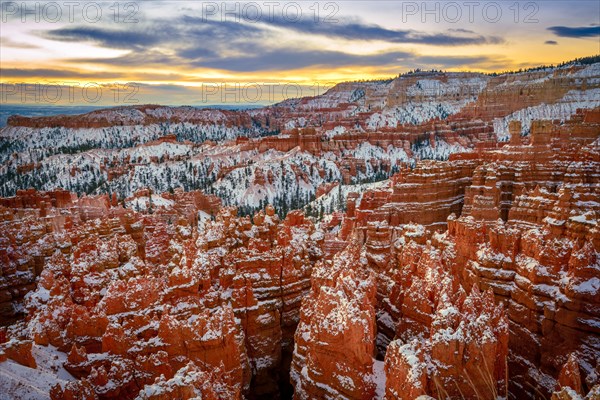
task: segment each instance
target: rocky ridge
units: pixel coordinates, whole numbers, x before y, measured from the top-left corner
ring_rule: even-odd
[[[521,121],[521,135],[530,133],[532,119],[568,119],[579,108],[600,107],[600,64],[566,66],[531,72],[493,76],[469,73],[417,73],[402,75],[389,81],[343,83],[316,97],[289,100],[263,109],[240,111],[223,111],[185,107],[174,108],[151,105],[99,110],[85,115],[35,118],[13,117],[0,133],[0,194],[11,197],[19,189],[35,188],[48,191],[61,187],[74,192],[91,194],[116,193],[120,200],[147,186],[159,194],[181,186],[188,191],[197,189],[219,196],[226,205],[241,207],[244,215],[250,215],[271,203],[283,215],[291,209],[301,208],[315,199],[317,187],[339,181],[345,184],[359,184],[387,179],[406,166],[423,159],[446,160],[451,154],[498,146],[511,136],[508,125],[513,120]]]
[[[377,348],[379,356],[394,357],[395,362],[406,364],[399,349],[409,345],[415,333],[437,337],[431,332],[441,288],[424,289],[419,285],[412,289],[413,280],[423,279],[418,266],[423,262],[441,268],[460,288],[486,291],[489,305],[492,297],[503,306],[504,314],[498,321],[499,331],[506,334],[497,341],[505,347],[508,382],[501,376],[485,380],[498,382],[497,393],[508,390],[509,394],[533,398],[539,395],[550,397],[555,389],[560,386],[563,366],[570,358],[575,376],[576,393],[583,396],[596,390],[599,347],[597,343],[597,305],[600,245],[598,241],[599,183],[598,145],[600,109],[577,113],[568,123],[535,122],[532,126],[532,134],[517,145],[515,141],[499,150],[483,150],[478,153],[456,154],[448,162],[420,162],[414,170],[399,174],[391,180],[392,192],[370,191],[364,193],[359,205],[350,195],[347,213],[339,219],[338,240],[350,241],[345,227],[350,226],[359,242],[363,244],[367,263],[378,275],[377,292]],[[464,204],[459,214],[447,206],[441,214],[432,214],[430,204],[451,204],[456,193],[445,189],[450,185],[461,184],[462,178],[440,182],[438,177],[448,170],[458,174],[465,170],[465,164],[469,166],[468,184],[463,187]],[[419,214],[407,214],[412,219],[401,220],[392,212],[394,192],[424,202]],[[423,379],[418,392],[414,387],[398,386],[396,394],[405,392],[438,396],[452,395],[452,385],[427,386]],[[430,220],[437,215],[447,223],[447,231],[431,224],[429,229],[411,223]],[[427,362],[427,343],[417,347],[413,344],[411,350],[421,362]],[[463,315],[465,311],[455,305],[452,314]],[[493,363],[487,359],[487,369],[497,371]],[[410,207],[411,201],[407,201],[394,207]],[[443,282],[444,278],[429,278],[425,281]],[[419,245],[430,249],[424,257]],[[452,295],[446,295],[445,303],[452,303]],[[404,186],[407,180],[418,183]],[[468,387],[477,387],[474,380]],[[414,195],[420,190],[424,196]]]
[[[63,153],[42,162],[34,149],[15,153],[3,167],[4,182],[22,183],[38,170],[76,178],[85,176],[99,192],[107,189],[105,177],[126,191],[82,196],[66,190],[23,190],[0,200],[1,312],[0,387],[18,398],[138,398],[142,399],[193,398],[321,398],[513,398],[594,399],[600,392],[599,371],[600,233],[600,110],[597,106],[598,64],[492,77],[470,74],[425,74],[384,82],[342,84],[318,98],[287,101],[274,107],[246,112],[256,128],[283,130],[279,136],[237,139],[219,144],[181,140],[179,134],[128,145],[87,150],[73,155],[74,164],[67,169]],[[216,191],[156,190],[170,176],[172,186],[180,185],[171,168],[177,165],[188,180],[214,179]],[[219,198],[238,205],[245,198],[262,209],[242,217]],[[292,193],[282,219],[268,203],[280,193]],[[136,128],[148,133],[163,122],[149,118]],[[331,206],[312,219],[294,209],[307,204],[305,211]],[[365,184],[362,179],[390,177],[386,184]],[[137,189],[155,176],[161,177],[154,187]],[[26,379],[32,372],[41,374],[38,382]],[[37,132],[52,133],[35,122]],[[95,162],[104,166],[101,174],[94,169]],[[14,125],[2,133],[21,131]]]

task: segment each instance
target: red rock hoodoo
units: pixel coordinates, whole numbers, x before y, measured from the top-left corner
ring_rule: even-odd
[[[343,83],[316,97],[288,100],[266,108],[242,111],[202,110],[190,107],[137,106],[95,111],[81,116],[11,117],[0,133],[0,227],[0,393],[16,399],[300,399],[516,399],[593,400],[600,395],[600,63],[579,63],[494,76],[474,73],[413,72],[387,81]]]

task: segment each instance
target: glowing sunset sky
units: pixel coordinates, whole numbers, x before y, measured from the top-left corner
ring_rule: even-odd
[[[302,94],[311,95],[332,83],[348,80],[384,78],[415,68],[428,69],[498,71],[554,63],[600,53],[600,1],[484,2],[409,2],[393,1],[371,2],[346,1],[334,2],[268,2],[234,3],[187,1],[119,2],[119,13],[116,19],[114,1],[103,3],[80,1],[78,6],[67,6],[67,2],[41,2],[38,10],[30,2],[26,11],[21,4],[2,1],[0,82],[7,84],[22,83],[63,84],[96,82],[109,88],[116,83],[137,82],[141,91],[136,96],[144,103],[180,104],[227,103],[227,98],[204,98],[198,93],[215,84],[238,84],[277,85],[296,84],[303,89]],[[279,88],[272,99],[264,92],[256,102],[265,104],[282,98]],[[109,95],[98,104],[110,104]],[[19,102],[3,97],[3,102]]]

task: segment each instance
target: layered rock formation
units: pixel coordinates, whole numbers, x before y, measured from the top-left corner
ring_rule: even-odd
[[[173,224],[178,232],[190,230],[198,221],[198,213],[215,214],[221,205],[219,199],[213,196],[206,196],[200,192],[183,193],[178,191],[173,195],[165,195],[175,202],[156,207],[151,221],[144,221],[143,216],[118,205],[113,196],[79,197],[75,194],[61,190],[49,192],[38,192],[34,190],[18,191],[16,197],[0,199],[0,212],[2,219],[0,258],[2,262],[2,272],[0,276],[0,323],[5,324],[23,312],[22,299],[27,292],[35,288],[35,280],[42,272],[51,256],[58,252],[67,256],[73,254],[74,248],[82,243],[90,243],[83,251],[108,251],[98,268],[114,268],[124,261],[122,252],[128,252],[142,258],[151,257],[151,250],[145,251],[148,241],[144,234],[144,227],[149,233],[158,223]],[[105,241],[100,249],[95,241]]]
[[[392,203],[374,207],[369,191],[362,196],[366,203],[350,208],[340,226],[350,221],[356,236],[363,242],[369,267],[378,272],[377,346],[379,355],[402,367],[400,371],[388,366],[385,372],[397,382],[405,382],[407,376],[415,377],[414,385],[399,384],[393,393],[432,394],[438,396],[455,395],[453,386],[430,381],[423,372],[432,367],[410,370],[409,359],[419,365],[440,364],[432,355],[436,347],[433,343],[436,311],[444,287],[431,283],[450,280],[450,287],[460,286],[468,292],[474,287],[487,293],[484,308],[490,308],[490,292],[506,310],[506,317],[493,317],[496,328],[492,349],[509,348],[507,380],[501,376],[507,367],[484,356],[473,357],[484,361],[498,384],[493,392],[501,394],[508,389],[511,396],[534,398],[539,395],[550,397],[557,386],[568,386],[583,396],[594,391],[597,384],[597,356],[600,352],[597,343],[597,301],[599,272],[598,265],[599,164],[599,110],[579,112],[567,123],[536,122],[532,126],[531,136],[521,144],[510,143],[501,150],[487,150],[474,154],[457,155],[447,162],[443,171],[461,171],[467,163],[472,175],[463,187],[464,204],[459,218],[448,207],[436,217],[449,215],[447,232],[437,235],[422,227],[407,224],[407,220],[391,218],[388,210]],[[409,172],[403,172],[391,182],[405,181],[407,176],[419,183],[402,194],[424,204],[415,218],[429,222],[432,214],[429,190],[438,189],[440,204],[449,204],[461,190],[446,191],[454,182],[438,183],[430,177],[425,164]],[[469,390],[482,392],[476,382],[470,382],[459,390]],[[437,266],[436,274],[424,273],[422,264]],[[390,273],[397,265],[410,267],[404,272]],[[463,302],[445,294],[445,303]],[[410,343],[414,335],[426,338],[424,342]],[[415,186],[425,190],[423,197],[414,195]],[[560,372],[569,360],[570,372]],[[400,185],[394,183],[395,189],[390,198],[394,198]],[[462,338],[461,345],[469,346],[469,340]],[[484,337],[483,333],[474,333],[473,338]],[[446,334],[454,331],[443,324]],[[455,360],[449,363],[455,367],[461,362]],[[355,216],[364,208],[362,219]],[[431,248],[423,252],[422,245]],[[456,185],[462,184],[458,175]]]
[[[309,288],[312,265],[322,256],[318,243],[313,240],[314,226],[299,212],[292,212],[281,222],[270,206],[252,219],[237,217],[235,210],[225,209],[218,212],[214,221],[197,215],[214,213],[218,203],[200,193],[177,192],[160,198],[173,202],[160,203],[156,200],[153,214],[143,214],[110,204],[107,197],[81,198],[69,196],[70,201],[55,207],[45,200],[60,197],[53,193],[26,192],[4,203],[19,208],[2,208],[8,217],[5,233],[19,254],[27,254],[33,244],[48,243],[44,253],[39,256],[39,271],[35,272],[32,260],[24,292],[34,290],[26,296],[27,330],[10,333],[12,340],[5,346],[4,355],[19,363],[35,368],[35,360],[31,361],[31,339],[37,345],[52,346],[69,355],[64,367],[78,381],[52,389],[54,399],[70,398],[77,391],[93,393],[100,398],[164,398],[197,394],[220,399],[276,396],[288,380],[285,364],[291,362],[294,332],[299,319],[300,301]],[[38,235],[25,242],[15,242],[26,223],[34,218],[45,222]],[[21,273],[12,278],[6,269],[5,281],[8,293],[19,293]],[[103,206],[104,218],[90,219],[85,215],[94,214],[92,204]],[[149,199],[150,193],[140,192],[132,200]],[[8,245],[7,260],[18,259]],[[16,346],[16,339],[29,346]],[[46,216],[39,217],[43,207]]]
[[[243,207],[243,214],[249,215],[272,203],[282,215],[291,209],[301,208],[315,199],[317,189],[338,182],[353,184],[382,180],[421,159],[446,160],[451,154],[495,147],[509,139],[532,131],[531,121],[541,118],[567,120],[579,108],[600,107],[600,64],[583,65],[573,64],[557,68],[496,76],[468,73],[411,73],[386,81],[342,83],[320,96],[290,100],[262,109],[243,111],[202,110],[188,107],[137,106],[95,111],[86,115],[34,118],[12,117],[0,133],[0,163],[5,178],[0,184],[0,195],[11,196],[19,189],[53,190],[58,187],[81,193],[116,193],[120,199],[132,196],[137,190],[148,187],[158,194],[181,186],[188,190],[198,189],[218,195],[226,205]],[[456,202],[437,205],[427,225],[442,222],[447,208],[457,213],[461,187],[444,189],[455,192]],[[413,215],[416,202],[388,211],[398,216]],[[521,125],[510,134],[510,121],[518,121]],[[407,178],[405,185],[420,184]],[[412,202],[400,194],[399,200]]]
[[[408,226],[397,232],[393,248],[385,264],[368,262],[378,273],[378,305],[377,324],[379,332],[377,340],[378,350],[381,357],[385,356],[385,368],[387,379],[386,392],[389,398],[401,397],[412,398],[425,394],[437,397],[495,398],[506,394],[506,363],[508,348],[508,327],[503,307],[495,305],[490,291],[482,295],[477,288],[464,288],[452,270],[453,247],[442,241],[440,236],[435,236],[428,240],[426,231],[420,226]],[[368,237],[366,250],[369,252]],[[382,259],[374,257],[374,262]]]
[[[417,223],[434,228],[439,226],[444,227],[446,218],[452,213],[460,214],[462,207],[465,188],[471,186],[473,173],[479,163],[478,160],[466,160],[450,163],[445,163],[430,161],[419,162],[414,170],[398,173],[393,177],[392,184],[393,191],[388,203],[377,209],[375,213],[379,219],[387,221],[392,225],[398,225],[412,223]]]
[[[147,106],[95,112],[82,117],[32,119],[12,118],[1,138],[16,144],[0,145],[2,191],[16,195],[0,199],[0,318],[0,388],[16,398],[30,398],[34,392],[53,399],[290,398],[370,399],[375,398],[511,398],[594,399],[600,392],[600,327],[600,128],[599,65],[573,65],[531,72],[499,75],[423,73],[405,75],[389,81],[340,84],[322,96],[287,101],[272,107],[239,113]],[[53,188],[64,186],[89,195],[63,190],[18,190],[30,186]],[[297,209],[305,206],[320,220],[318,226]],[[26,377],[40,374],[39,383]],[[257,137],[280,130],[281,135]]]
[[[429,394],[437,398],[482,398],[493,399],[508,396],[507,381],[508,325],[500,307],[495,306],[492,294],[479,294],[476,288],[468,296],[460,290],[448,298],[446,293],[441,297],[432,320],[430,331],[423,339],[419,337],[406,341],[398,338],[389,344],[385,358],[385,370],[387,377],[386,394],[387,398],[414,398]]]
[[[373,359],[376,330],[375,325],[375,294],[376,290],[374,275],[367,270],[360,268],[360,248],[350,248],[336,256],[331,264],[327,263],[317,266],[311,279],[311,291],[303,303],[300,323],[297,330],[291,376],[295,389],[294,398],[299,399],[321,398],[326,399],[372,399],[375,395],[376,387],[373,377]]]
[[[354,243],[330,261],[316,267],[312,277],[312,289],[302,306],[301,322],[296,333],[296,342],[292,367],[292,380],[295,386],[295,399],[321,398],[339,399],[412,398],[428,394],[438,397],[494,398],[507,395],[508,323],[502,306],[496,305],[491,290],[483,294],[475,287],[468,296],[450,270],[450,251],[441,252],[429,244],[422,243],[416,230],[407,230],[396,240],[395,257],[390,257],[383,269],[370,261],[370,249]],[[377,346],[385,357],[385,363],[376,359]],[[393,341],[384,341],[387,334],[392,334]]]

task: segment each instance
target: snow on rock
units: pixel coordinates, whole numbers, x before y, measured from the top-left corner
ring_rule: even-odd
[[[319,265],[313,273],[311,292],[303,304],[300,323],[295,336],[295,347],[291,375],[295,388],[295,394],[299,399],[320,398],[375,398],[377,385],[374,373],[374,362],[373,357],[375,334],[375,282],[373,276],[359,267],[359,248],[351,247],[337,256],[333,261],[334,266]],[[380,372],[377,379],[381,379]]]
[[[209,197],[197,192],[177,192],[152,195],[154,212],[125,208],[105,196],[76,197],[59,192],[53,193],[24,192],[2,203],[2,240],[16,246],[16,253],[2,254],[11,264],[20,259],[32,268],[31,280],[39,273],[38,284],[29,284],[25,307],[29,315],[27,328],[8,333],[10,337],[24,335],[26,340],[11,339],[4,346],[6,356],[34,368],[36,360],[28,353],[28,345],[50,345],[57,349],[72,381],[64,384],[62,375],[39,390],[46,399],[51,388],[53,398],[62,399],[78,392],[94,393],[102,397],[134,398],[139,395],[150,398],[163,392],[161,399],[191,393],[225,393],[220,398],[235,399],[252,392],[273,393],[278,390],[278,377],[284,353],[290,354],[301,301],[309,288],[311,267],[321,256],[314,227],[299,211],[291,212],[282,222],[270,206],[253,217],[238,217],[233,209],[218,210]],[[36,273],[35,264],[24,257],[28,252],[49,254]],[[181,383],[176,372],[187,366],[199,377]],[[42,214],[50,229],[39,230],[32,222]],[[37,360],[40,371],[55,364]],[[133,199],[150,200],[147,190]],[[9,360],[0,365],[22,369]],[[199,215],[204,217],[202,229],[198,229]],[[30,238],[16,243],[18,234]]]
[[[242,113],[150,106],[106,110],[82,117],[16,118],[0,133],[1,191],[11,197],[0,198],[0,311],[4,324],[27,315],[27,320],[0,332],[0,386],[15,396],[64,399],[79,393],[106,398],[235,398],[278,395],[279,383],[287,381],[287,364],[297,397],[333,399],[439,396],[440,387],[452,397],[556,396],[560,399],[597,395],[599,319],[595,309],[600,302],[599,259],[599,115],[597,66],[567,66],[492,77],[479,74],[411,73],[387,81],[341,83],[320,97],[290,100],[274,106]],[[510,121],[516,120],[531,134],[503,143]],[[307,204],[307,214],[324,209],[319,228],[299,210]],[[19,189],[28,186],[50,189],[46,192]],[[495,117],[500,140],[492,131]],[[42,377],[35,382],[26,373]]]
[[[57,384],[64,385],[75,380],[63,367],[66,358],[66,354],[62,353],[52,346],[42,346],[34,344],[32,348],[32,354],[36,361],[37,368],[31,368],[20,364],[10,359],[0,363],[0,399],[5,400],[46,400],[50,399],[50,389]]]
[[[345,134],[347,131],[345,127],[343,126],[336,126],[336,127],[332,129],[325,132],[325,138],[326,136],[329,140],[330,139],[336,136]]]
[[[154,207],[171,208],[174,204],[173,200],[166,199],[160,196],[154,195],[149,196],[137,197],[130,201],[126,202],[128,208],[132,208],[136,210],[145,211]]]
[[[499,140],[503,141],[510,138],[508,127],[510,121],[516,120],[521,122],[521,134],[526,135],[530,133],[531,123],[535,120],[567,120],[572,115],[576,113],[577,109],[594,108],[600,106],[600,88],[595,88],[588,90],[571,90],[555,103],[549,104],[542,104],[525,108],[517,111],[505,117],[494,120],[494,130]]]

